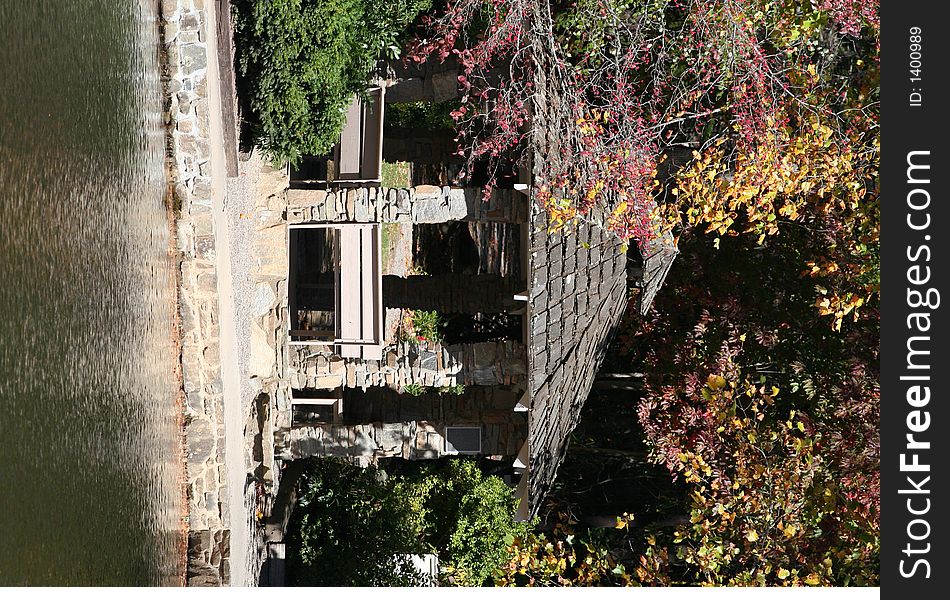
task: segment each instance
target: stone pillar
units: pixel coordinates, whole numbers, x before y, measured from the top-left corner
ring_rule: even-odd
[[[458,78],[460,67],[454,56],[449,56],[444,62],[430,60],[420,64],[412,62],[405,64],[400,60],[389,63],[393,77],[384,97],[387,103],[430,102],[441,102],[459,97]]]

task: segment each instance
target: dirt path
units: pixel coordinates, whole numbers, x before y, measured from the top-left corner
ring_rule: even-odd
[[[247,586],[254,582],[249,581],[247,564],[249,559],[247,522],[250,508],[245,504],[245,487],[247,476],[244,436],[244,412],[241,401],[241,385],[238,361],[239,354],[236,331],[231,255],[231,244],[227,214],[227,171],[216,51],[208,51],[207,85],[209,98],[209,120],[210,124],[213,228],[215,232],[222,390],[224,402],[225,438],[225,456],[228,478],[228,500],[230,535],[230,582],[232,586]],[[216,13],[213,6],[209,6],[207,12],[208,49],[217,49]]]

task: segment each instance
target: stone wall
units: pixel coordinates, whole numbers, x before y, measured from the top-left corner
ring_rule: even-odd
[[[431,459],[445,455],[445,426],[480,426],[482,430],[482,454],[516,456],[527,436],[527,413],[513,411],[522,389],[516,386],[492,387],[469,387],[462,396],[430,392],[416,398],[384,389],[370,390],[364,394],[358,390],[347,390],[344,396],[344,424],[325,423],[296,426],[284,432],[279,441],[280,452],[287,460],[326,455],[356,458],[365,464],[384,458]]]
[[[527,195],[512,189],[496,189],[486,201],[483,197],[481,188],[460,188],[445,186],[420,185],[410,188],[332,188],[328,190],[302,189],[288,189],[287,194],[287,219],[290,224],[309,222],[387,222],[410,223],[440,223],[454,220],[519,223],[527,222],[528,215]]]
[[[465,162],[464,158],[456,154],[458,148],[457,135],[454,129],[430,129],[391,127],[387,127],[383,142],[383,157],[385,161],[394,162],[412,162],[414,170],[420,165],[435,165],[458,164],[460,169]]]
[[[432,60],[421,63],[398,61],[390,62],[391,77],[386,93],[386,102],[400,103],[426,101],[431,102],[442,102],[459,97],[458,75],[461,67],[454,56],[449,56],[444,61]]]
[[[182,343],[182,371],[185,396],[189,509],[189,544],[188,585],[227,585],[230,579],[230,532],[223,418],[223,402],[219,355],[219,333],[217,319],[217,275],[215,267],[215,240],[212,228],[212,194],[210,174],[210,137],[207,65],[207,53],[215,50],[206,44],[206,13],[204,0],[163,0],[161,7],[168,70],[166,114],[174,160],[171,170],[176,202],[181,206],[177,224],[177,244],[181,260],[179,295]]]
[[[424,342],[417,345],[409,342],[397,342],[385,348],[382,361],[334,357],[322,346],[288,345],[288,362],[285,380],[295,389],[332,389],[340,386],[365,389],[376,386],[386,386],[397,390],[411,384],[426,386],[479,385],[523,385],[526,372],[526,351],[524,345],[515,341],[499,341],[455,345],[444,347],[440,343]]]

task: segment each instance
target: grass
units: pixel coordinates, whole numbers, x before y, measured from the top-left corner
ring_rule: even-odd
[[[407,162],[384,162],[382,166],[381,177],[381,186],[384,188],[406,188],[411,187],[411,164]]]
[[[383,161],[381,175],[381,187],[386,188],[406,188],[411,187],[411,164],[407,162],[387,162]],[[388,268],[391,252],[391,247],[399,238],[401,225],[394,223],[385,223],[382,227],[381,239],[382,247],[382,264],[384,268]]]
[[[426,393],[427,389],[423,386],[415,383],[410,383],[405,386],[404,391],[409,395],[417,397],[422,395]]]
[[[381,227],[381,244],[382,248],[381,261],[382,266],[385,272],[389,272],[392,249],[394,244],[398,242],[401,232],[402,225],[398,223],[383,223]]]

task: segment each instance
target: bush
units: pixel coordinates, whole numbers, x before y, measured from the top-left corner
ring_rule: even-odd
[[[382,472],[373,468],[363,469],[336,459],[313,460],[300,481],[298,499],[288,526],[288,572],[294,584],[311,586],[376,585],[418,585],[425,582],[412,570],[404,554],[438,553],[448,583],[458,585],[481,585],[508,559],[508,546],[512,539],[523,537],[530,529],[529,523],[513,523],[515,504],[511,489],[498,477],[484,476],[474,460],[453,459],[437,464],[408,464],[405,474],[380,477]]]
[[[425,552],[422,540],[423,518],[421,488],[382,481],[375,469],[363,469],[336,459],[314,460],[298,484],[300,492],[288,528],[288,574],[295,585],[312,586],[393,586],[418,585],[423,583],[403,555]]]
[[[418,14],[430,8],[431,0],[235,0],[233,7],[239,71],[246,90],[256,142],[274,162],[296,162],[304,155],[320,155],[329,152],[338,139],[344,120],[344,111],[354,95],[364,90],[381,57],[398,57],[401,38]]]
[[[498,477],[485,477],[473,460],[453,459],[432,476],[436,479],[426,503],[429,514],[427,521],[430,539],[437,542],[444,571],[451,579],[445,582],[462,586],[479,586],[486,582],[509,558],[509,544],[513,539],[522,538],[531,530],[530,523],[514,523],[513,517],[517,504],[509,487]]]

